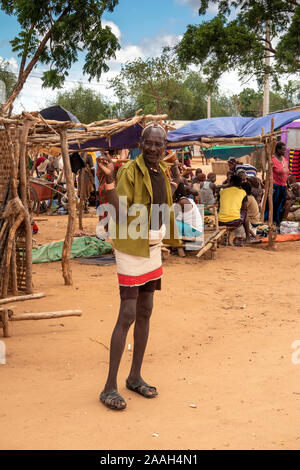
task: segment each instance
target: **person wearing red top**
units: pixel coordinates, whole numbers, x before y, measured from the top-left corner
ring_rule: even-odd
[[[273,168],[273,222],[279,225],[282,220],[286,201],[287,191],[287,181],[289,174],[289,168],[288,163],[285,157],[286,145],[282,142],[277,142],[275,149],[275,153],[272,158]],[[269,219],[268,218],[268,203],[267,201],[265,216],[265,220]]]

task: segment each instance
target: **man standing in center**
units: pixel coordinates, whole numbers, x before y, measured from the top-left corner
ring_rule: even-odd
[[[161,257],[161,243],[163,239],[169,245],[176,246],[180,245],[172,207],[172,194],[176,189],[178,183],[170,183],[166,173],[167,165],[162,161],[166,147],[166,133],[163,127],[152,122],[144,128],[140,143],[141,154],[133,161],[126,164],[119,170],[117,187],[115,188],[113,165],[103,158],[99,160],[99,165],[105,177],[108,202],[115,210],[116,233],[112,235],[114,242],[121,302],[118,319],[111,338],[109,371],[108,376],[104,389],[100,395],[100,401],[109,408],[119,410],[126,408],[126,403],[123,397],[118,393],[117,382],[117,375],[125,344],[128,331],[134,321],[134,348],[131,369],[125,384],[127,388],[147,398],[153,398],[157,396],[156,388],[147,384],[141,376],[141,369],[148,338],[150,317],[152,312],[154,291],[161,289],[162,266]],[[137,211],[140,215],[144,211],[144,221],[140,225],[140,237],[133,233],[130,229],[138,218]],[[153,209],[163,205],[169,210],[165,221],[162,215]],[[122,220],[126,216],[125,237],[121,236]],[[126,208],[120,204],[120,197],[126,197]],[[176,178],[180,179],[179,170]],[[169,234],[166,240],[166,230]]]

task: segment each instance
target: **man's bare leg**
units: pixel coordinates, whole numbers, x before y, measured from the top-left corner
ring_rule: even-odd
[[[149,292],[145,291],[140,293],[137,301],[136,318],[134,330],[134,348],[132,364],[127,382],[129,385],[134,384],[140,384],[139,390],[143,386],[143,395],[150,397],[156,396],[157,394],[155,387],[151,387],[141,378],[141,369],[148,339],[150,319],[152,313],[154,292]]]
[[[119,315],[114,329],[112,334],[110,346],[110,360],[108,377],[103,392],[105,393],[117,391],[117,376],[121,359],[122,357],[129,328],[136,318],[136,313],[137,299],[128,299],[126,300],[121,300]],[[114,402],[119,400],[117,399],[110,403],[117,406],[119,404]]]

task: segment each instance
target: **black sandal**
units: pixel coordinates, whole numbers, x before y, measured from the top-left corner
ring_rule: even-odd
[[[100,401],[106,406],[111,409],[116,410],[122,410],[126,408],[126,403],[122,396],[116,391],[104,393],[106,392],[102,391],[99,397]],[[116,403],[111,403],[115,400],[117,399],[119,401]]]
[[[144,381],[129,383],[128,378],[126,381],[126,388],[137,393],[141,395],[146,398],[155,398],[158,394],[157,389],[154,387],[149,385],[145,382]],[[148,392],[152,390],[153,392],[152,394],[146,393]]]

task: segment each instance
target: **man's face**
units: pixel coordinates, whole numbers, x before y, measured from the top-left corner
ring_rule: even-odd
[[[156,165],[163,158],[165,151],[165,137],[162,129],[153,127],[154,128],[147,129],[140,143],[140,147],[144,158],[146,162],[150,165]]]

